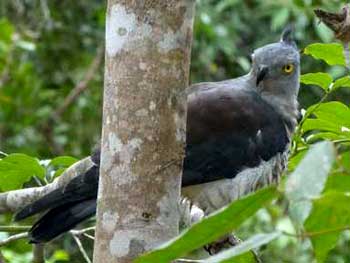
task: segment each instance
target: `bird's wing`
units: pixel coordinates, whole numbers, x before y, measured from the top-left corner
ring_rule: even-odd
[[[285,126],[280,115],[253,90],[242,86],[242,81],[234,81],[230,82],[197,84],[193,93],[188,95],[187,127],[187,142],[182,183],[182,186],[186,186],[204,183],[224,178],[231,178],[244,168],[257,166],[261,160],[268,160],[279,152],[283,152],[289,142]]]

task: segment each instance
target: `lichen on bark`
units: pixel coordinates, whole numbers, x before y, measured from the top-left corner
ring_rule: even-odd
[[[101,163],[101,173],[98,197],[97,227],[94,254],[94,262],[129,262],[139,254],[152,248],[168,240],[178,233],[178,222],[179,216],[177,207],[180,196],[180,182],[185,141],[185,103],[180,95],[188,84],[190,51],[194,8],[194,0],[165,0],[143,1],[109,0],[106,19],[106,54]]]

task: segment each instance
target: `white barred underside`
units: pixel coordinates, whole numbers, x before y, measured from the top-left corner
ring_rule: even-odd
[[[266,162],[262,160],[258,167],[250,168],[246,168],[238,174],[232,179],[224,179],[199,185],[189,186],[182,189],[182,196],[189,200],[190,203],[194,205],[194,207],[186,205],[190,215],[186,215],[182,213],[184,216],[184,224],[192,223],[201,219],[202,218],[198,218],[198,207],[204,212],[202,216],[207,215],[227,205],[231,202],[240,198],[265,186],[278,183],[281,176],[287,165],[288,151],[278,154]],[[193,218],[193,208],[196,212],[195,218]]]

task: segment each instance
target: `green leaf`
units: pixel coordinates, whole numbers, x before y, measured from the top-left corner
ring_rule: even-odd
[[[50,161],[49,165],[56,167],[68,167],[72,165],[79,160],[75,158],[70,156],[60,156],[55,158]]]
[[[2,191],[6,191],[13,190],[20,188],[25,182],[29,181],[32,176],[36,176],[42,179],[45,175],[45,169],[39,164],[38,160],[34,158],[24,154],[11,154],[0,160],[0,186]]]
[[[328,131],[340,134],[342,132],[341,128],[338,124],[330,122],[326,120],[316,119],[307,119],[303,124],[302,128],[304,132],[312,130]]]
[[[328,131],[340,135],[338,139],[342,139],[344,136],[348,138],[350,137],[350,110],[346,105],[336,101],[332,101],[327,103],[317,104],[310,107],[307,111],[310,112],[318,118],[316,119],[312,118],[308,118],[303,124],[302,128],[304,132],[312,130]]]
[[[319,72],[317,73],[310,73],[302,75],[301,74],[300,81],[302,83],[308,85],[316,85],[320,87],[324,90],[327,91],[329,88],[333,80],[331,76],[330,75],[326,73]]]
[[[332,87],[332,91],[333,91],[341,87],[350,87],[350,78],[349,76],[345,76],[345,77],[340,78],[335,81]]]
[[[0,18],[0,41],[9,44],[12,40],[12,35],[14,32],[14,28],[12,24],[6,19],[2,18],[1,20]]]
[[[340,155],[338,155],[338,158],[337,158],[340,163],[342,169],[348,172],[349,174],[350,172],[350,155],[349,151],[347,151],[345,152]]]
[[[336,101],[332,101],[332,102],[323,103],[318,106],[313,112],[313,114],[317,116],[317,118],[341,125],[350,127],[350,111],[348,107],[344,104],[340,102]]]
[[[288,171],[290,172],[294,171],[297,166],[304,157],[307,152],[307,150],[301,150],[288,161]]]
[[[324,192],[335,191],[339,192],[348,193],[350,192],[350,177],[349,175],[345,175],[340,173],[335,173],[337,174],[332,174],[328,179],[326,184]]]
[[[243,255],[242,254],[266,244],[279,237],[282,234],[279,232],[272,232],[274,233],[264,234],[258,234],[239,244],[227,250],[209,258],[202,261],[204,263],[216,263],[233,262],[232,260],[239,255]]]
[[[249,217],[256,213],[256,211],[279,195],[275,187],[270,187],[261,190],[251,195],[245,197],[232,203],[228,206],[203,219],[203,220],[193,226],[174,239],[163,245],[157,249],[142,256],[135,260],[136,263],[163,263],[167,263],[209,243],[214,241],[237,228],[237,227]]]
[[[335,158],[335,151],[332,143],[325,141],[313,145],[291,175],[287,178],[285,189],[285,193],[290,202],[290,213],[292,218],[297,222],[302,224],[309,214],[311,207],[311,202],[310,200],[318,196],[322,191],[326,182],[327,177]]]
[[[316,258],[318,262],[324,262],[329,251],[335,247],[341,231],[341,228],[345,228],[349,227],[350,217],[350,196],[343,193],[335,192],[330,192],[313,201],[313,209],[305,223],[305,229],[311,236],[311,241],[313,245]]]
[[[327,64],[332,65],[341,65],[345,66],[345,59],[343,51],[343,47],[341,44],[335,43],[326,44],[320,43],[314,43],[316,44],[311,44],[306,47],[304,51],[305,54],[310,55],[317,59],[321,59],[325,61]]]

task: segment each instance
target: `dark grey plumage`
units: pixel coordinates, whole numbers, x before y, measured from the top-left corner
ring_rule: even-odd
[[[277,182],[286,165],[288,148],[291,134],[295,127],[298,114],[297,96],[299,87],[299,53],[290,37],[290,30],[286,30],[283,34],[280,42],[267,45],[254,51],[252,69],[248,74],[239,78],[215,83],[204,83],[196,84],[189,88],[187,92],[188,111],[187,128],[187,142],[182,184],[183,188],[182,194],[207,213],[219,208],[242,195],[266,184]],[[64,189],[58,189],[23,209],[15,218],[19,220],[39,212],[49,210],[33,227],[30,232],[31,242],[45,242],[55,237],[95,213],[98,182],[99,151],[93,158],[95,166],[85,173],[72,180]],[[60,224],[56,219],[64,217],[68,218]]]

